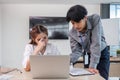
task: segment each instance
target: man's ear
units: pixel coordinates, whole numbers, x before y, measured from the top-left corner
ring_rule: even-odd
[[[84,17],[85,21],[87,21],[87,16]]]

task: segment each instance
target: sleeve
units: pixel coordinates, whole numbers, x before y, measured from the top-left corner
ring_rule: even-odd
[[[98,63],[99,63],[99,61],[101,54],[101,48],[100,50],[101,44],[101,30],[102,26],[100,16],[98,15],[94,15],[93,18],[92,24],[93,22],[92,26],[93,26],[92,32],[91,41],[92,42],[90,47],[91,55],[90,62],[90,66],[88,67],[95,68],[96,68]]]
[[[23,63],[22,61],[23,68],[26,68],[26,64],[28,59],[29,59],[29,57],[32,53],[32,49],[30,45],[28,43],[25,47],[25,50],[23,56]]]
[[[70,38],[70,44],[72,53],[70,55],[70,63],[75,63],[79,58],[82,54],[82,48],[78,42],[73,38],[72,37],[71,35]]]

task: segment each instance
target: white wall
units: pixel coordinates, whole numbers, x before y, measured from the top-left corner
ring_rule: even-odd
[[[70,5],[52,5],[45,4],[47,5],[35,4],[3,4],[2,7],[2,17],[3,15],[2,22],[2,32],[3,30],[2,36],[3,40],[2,45],[2,63],[4,66],[17,67],[21,68],[22,57],[23,59],[23,53],[25,45],[26,44],[28,43],[29,37],[28,38],[29,34],[29,16],[66,16],[67,10],[72,6]],[[65,40],[59,41],[59,40],[57,41],[50,41],[53,43],[57,45],[62,54],[69,54],[71,52],[69,46],[69,40]],[[98,5],[85,5],[89,12],[89,14],[93,13],[97,13],[100,14],[100,6]]]
[[[2,7],[0,3],[0,66],[2,66]]]
[[[102,19],[102,23],[105,36],[106,40],[108,45],[119,45],[120,44],[120,40],[119,42],[120,38],[119,40],[120,36],[119,33],[120,35],[119,31],[120,33],[120,19],[116,19],[114,18],[112,19]]]
[[[110,56],[116,57],[117,56],[116,51],[116,50],[120,48],[119,44],[120,46],[120,19],[116,19],[114,18],[112,19],[102,19],[102,22],[105,36],[106,40],[108,45],[110,45]]]
[[[1,4],[0,7],[0,66],[1,64],[1,32],[2,34],[1,29]]]

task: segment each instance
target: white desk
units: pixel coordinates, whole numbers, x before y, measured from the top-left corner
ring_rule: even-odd
[[[71,75],[69,79],[32,79],[32,77],[30,73],[30,72],[21,71],[24,73],[20,73],[19,71],[13,71],[7,74],[13,75],[13,77],[9,80],[105,80],[98,74],[94,75],[82,76],[72,77]]]

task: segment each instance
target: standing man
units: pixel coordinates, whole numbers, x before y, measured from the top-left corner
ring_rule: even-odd
[[[81,55],[85,56],[84,60],[89,60],[88,61],[84,61],[84,64],[88,63],[89,64],[88,68],[90,72],[95,73],[100,73],[101,76],[107,80],[108,80],[109,72],[109,64],[110,66],[109,58],[109,54],[107,45],[105,39],[103,31],[103,28],[101,23],[101,19],[99,15],[95,14],[91,15],[92,16],[87,16],[87,12],[86,8],[80,5],[76,5],[72,7],[68,10],[66,18],[68,22],[71,22],[73,26],[71,30],[70,31],[70,43],[72,52],[70,56],[71,56],[71,63],[75,63]],[[87,59],[87,58],[90,54],[90,57]]]

